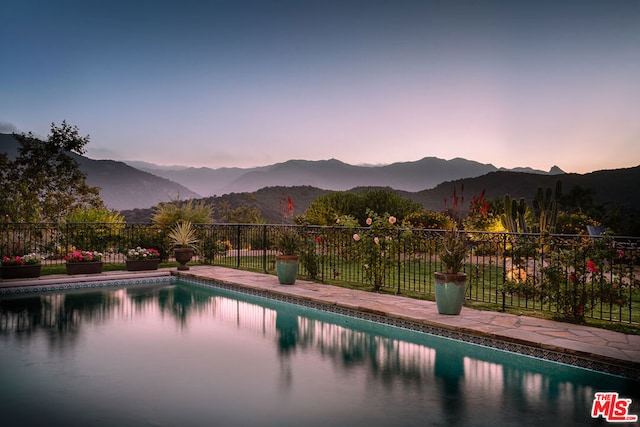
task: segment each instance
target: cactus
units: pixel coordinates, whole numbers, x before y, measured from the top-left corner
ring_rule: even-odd
[[[505,195],[504,202],[504,213],[501,217],[502,225],[510,232],[521,232],[525,233],[529,231],[525,220],[525,216],[527,209],[527,205],[524,199],[516,200],[512,200],[509,195]]]
[[[538,220],[539,233],[554,232],[556,227],[558,212],[558,206],[561,195],[561,181],[557,181],[553,193],[551,188],[547,188],[545,192],[540,186],[537,190],[533,203],[534,212]]]

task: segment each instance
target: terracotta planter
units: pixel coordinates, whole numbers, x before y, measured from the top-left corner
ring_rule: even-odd
[[[157,270],[161,259],[157,258],[155,259],[133,260],[126,260],[126,267],[127,271],[138,271],[153,270]]]
[[[11,266],[0,266],[0,277],[3,279],[35,278],[39,277],[41,272],[41,264],[40,263],[36,264],[21,265]]]
[[[189,266],[186,265],[191,259],[193,257],[194,251],[192,248],[174,248],[174,254],[176,261],[180,264],[176,269],[183,271],[189,270]]]
[[[299,256],[295,255],[280,255],[276,257],[276,271],[280,284],[294,284],[296,280],[298,272],[299,262]]]
[[[439,314],[458,315],[463,305],[466,288],[466,273],[447,273],[435,272],[435,295]]]
[[[82,274],[92,274],[101,273],[102,271],[103,262],[67,262],[66,265],[67,274],[71,275]]]

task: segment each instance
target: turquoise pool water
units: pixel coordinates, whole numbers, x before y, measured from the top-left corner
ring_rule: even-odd
[[[235,292],[178,282],[101,288],[0,297],[0,425],[7,426],[414,426],[594,425],[606,424],[601,418],[592,420],[590,413],[595,391],[615,391],[633,401],[631,413],[640,414],[640,384],[621,378],[399,328]]]

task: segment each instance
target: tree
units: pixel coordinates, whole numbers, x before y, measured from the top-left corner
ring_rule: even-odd
[[[334,225],[338,217],[347,216],[355,218],[359,224],[364,224],[368,216],[368,209],[377,212],[381,212],[394,215],[401,222],[407,214],[421,210],[422,206],[418,203],[400,196],[390,189],[377,189],[375,190],[368,190],[358,193],[346,191],[334,191],[318,197],[314,200],[305,213],[304,222],[308,224],[321,225]]]
[[[188,200],[184,202],[179,199],[175,199],[168,202],[164,202],[157,205],[155,212],[152,217],[152,222],[156,224],[167,225],[176,223],[180,221],[188,221],[192,223],[207,223],[211,222],[212,211],[210,206],[201,201]]]
[[[0,177],[3,183],[3,188],[0,194],[0,214],[4,221],[17,222],[56,221],[63,215],[78,208],[103,208],[104,204],[100,198],[98,188],[87,185],[85,173],[80,170],[78,163],[70,153],[83,154],[85,145],[89,142],[89,136],[80,137],[78,126],[72,126],[63,121],[60,126],[51,123],[51,132],[45,141],[36,138],[31,132],[13,135],[20,144],[17,157],[12,161],[5,155],[0,157]]]

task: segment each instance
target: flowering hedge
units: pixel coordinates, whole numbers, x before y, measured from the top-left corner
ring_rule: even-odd
[[[43,257],[39,255],[34,253],[24,255],[20,256],[8,257],[3,257],[2,260],[1,265],[6,266],[10,266],[31,265],[40,263]]]
[[[151,248],[144,248],[138,247],[134,249],[128,249],[126,255],[128,260],[139,260],[160,259],[160,253],[158,250]]]
[[[98,262],[102,260],[102,253],[93,251],[87,251],[77,250],[70,253],[63,258],[69,263],[84,262]]]

